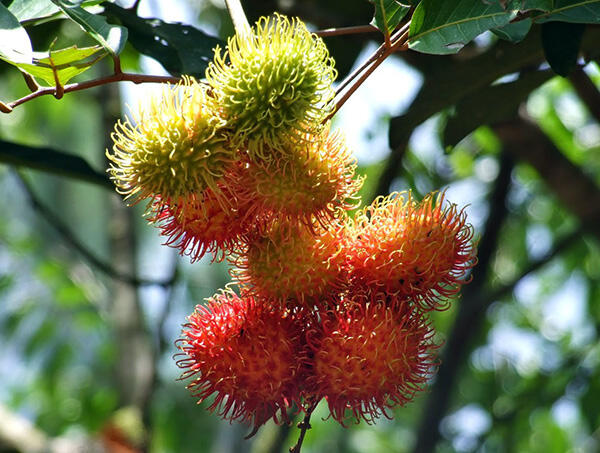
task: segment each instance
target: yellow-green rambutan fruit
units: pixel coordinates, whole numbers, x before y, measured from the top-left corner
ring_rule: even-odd
[[[323,225],[330,223],[344,211],[353,208],[358,202],[357,193],[363,182],[363,178],[355,177],[356,160],[340,133],[330,133],[326,128],[320,135],[300,143],[289,145],[286,152],[277,154],[270,161],[262,162],[249,161],[235,191],[239,198],[253,200],[252,209],[258,214],[271,212],[275,216],[292,222],[299,221],[308,225],[316,220]]]
[[[277,14],[270,18],[261,18],[249,34],[230,38],[224,55],[216,48],[214,62],[210,63],[206,73],[207,80],[216,98],[237,146],[247,145],[251,156],[269,160],[269,152],[278,151],[290,142],[300,141],[306,133],[315,134],[321,129],[324,119],[332,112],[334,92],[332,84],[336,76],[334,64],[322,39],[309,32],[302,21]]]
[[[142,200],[170,202],[178,202],[192,194],[197,194],[208,188],[217,190],[216,182],[222,175],[226,166],[236,158],[236,151],[229,147],[223,130],[224,122],[215,111],[214,103],[208,95],[205,87],[189,77],[181,84],[165,87],[161,95],[152,97],[148,105],[141,108],[133,123],[129,118],[118,122],[112,135],[114,143],[113,152],[106,152],[111,163],[110,172],[119,193],[127,196],[134,204]]]
[[[472,226],[466,222],[466,213],[454,204],[446,203],[444,194],[429,194],[420,203],[415,201],[409,193],[394,193],[386,197],[379,197],[369,206],[357,213],[353,227],[349,228],[349,241],[346,245],[346,254],[353,279],[414,300],[427,310],[447,308],[449,296],[455,295],[466,280],[467,272],[476,262]]]
[[[308,334],[308,342],[314,352],[309,374],[306,380],[306,393],[316,399],[325,398],[333,418],[344,425],[350,418],[358,422],[362,419],[370,423],[381,415],[391,418],[388,409],[408,403],[416,393],[422,390],[435,369],[435,351],[438,346],[433,342],[434,330],[420,311],[413,305],[397,300],[397,296],[367,290],[350,293],[345,303],[319,312],[320,324],[313,324]]]
[[[326,228],[318,224],[309,227],[300,223],[292,224],[286,221],[275,220],[260,234],[249,235],[245,240],[245,251],[231,261],[238,267],[232,271],[232,276],[249,293],[280,300],[284,302],[289,300],[304,303],[308,305],[326,303],[327,296],[333,293],[339,284],[338,280],[343,271],[344,259],[342,252],[345,235],[345,225],[332,225]]]

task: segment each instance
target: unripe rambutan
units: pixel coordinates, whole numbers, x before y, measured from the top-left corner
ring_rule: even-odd
[[[349,417],[358,422],[362,419],[370,423],[381,415],[391,418],[386,409],[404,405],[411,400],[418,391],[422,390],[435,368],[434,350],[439,347],[432,342],[434,330],[419,311],[413,305],[388,300],[396,297],[380,293],[354,292],[348,300],[333,309],[321,313],[320,329],[309,334],[309,343],[313,351],[312,371],[307,380],[307,390],[318,398],[324,397],[328,404],[332,417],[343,425]]]
[[[309,32],[302,21],[276,14],[271,18],[261,18],[253,28],[251,34],[229,38],[226,52],[222,56],[218,46],[215,52],[214,62],[210,63],[206,72],[206,78],[218,101],[224,117],[234,135],[233,140],[239,148],[246,144],[253,157],[258,155],[265,159],[270,159],[263,151],[277,151],[291,141],[296,143],[306,133],[317,133],[322,127],[321,123],[332,112],[334,92],[332,84],[336,76],[333,62],[322,39]]]
[[[476,262],[472,226],[466,223],[466,213],[458,210],[456,205],[444,203],[444,194],[426,196],[421,203],[414,202],[410,193],[394,193],[386,197],[379,197],[369,206],[357,213],[347,246],[347,253],[353,278],[361,282],[379,287],[385,291],[416,299],[425,310],[445,308],[448,297],[456,294],[465,280],[466,273]]]
[[[209,188],[216,190],[216,180],[221,177],[226,166],[236,158],[236,151],[227,145],[223,130],[224,122],[215,111],[214,103],[206,93],[206,88],[191,78],[186,78],[184,83],[164,88],[161,96],[153,96],[146,108],[141,108],[134,125],[128,118],[117,123],[112,137],[114,142],[113,153],[106,152],[111,163],[110,172],[119,192],[132,199],[134,204],[145,199],[175,202]]]
[[[227,289],[209,299],[207,305],[197,306],[194,313],[188,317],[188,323],[183,326],[182,336],[177,342],[177,346],[183,352],[177,355],[179,367],[185,369],[180,379],[195,378],[188,386],[194,396],[202,402],[215,393],[214,400],[207,410],[215,411],[224,419],[252,422],[256,428],[272,417],[276,423],[287,419],[286,409],[299,399],[298,377],[302,372],[307,355],[307,349],[301,325],[293,314],[265,301],[248,296],[241,297]]]
[[[331,226],[327,229],[318,224],[308,227],[302,224],[291,224],[285,221],[276,220],[271,223],[266,231],[245,238],[245,248],[243,253],[233,259],[233,263],[238,267],[231,272],[233,276],[248,292],[284,301],[290,299],[301,302],[315,299],[328,293],[334,289],[344,265],[344,257],[341,255],[346,226],[340,225]]]
[[[270,212],[275,216],[292,222],[299,221],[307,225],[312,223],[315,219],[323,225],[329,224],[335,217],[339,216],[340,210],[349,210],[357,204],[358,198],[357,193],[363,182],[363,178],[355,178],[356,160],[340,133],[330,133],[327,128],[321,135],[287,147],[286,152],[273,154],[273,159],[267,162],[259,162],[249,161],[247,169],[239,180],[239,186],[234,189],[239,198],[252,200],[252,208],[257,214]]]

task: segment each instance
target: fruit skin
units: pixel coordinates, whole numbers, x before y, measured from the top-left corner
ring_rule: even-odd
[[[302,324],[292,312],[282,309],[276,304],[247,295],[239,296],[229,288],[212,297],[205,306],[198,305],[183,327],[182,335],[176,344],[182,352],[177,355],[177,365],[185,370],[180,379],[195,378],[187,387],[201,403],[214,393],[214,400],[208,409],[229,421],[252,422],[256,428],[271,418],[277,423],[287,420],[287,410],[295,402],[299,407],[300,391],[298,379],[302,374],[308,354],[302,329]]]
[[[332,84],[336,76],[334,64],[322,39],[309,32],[301,20],[276,14],[269,18],[263,17],[256,24],[249,35],[230,37],[224,54],[216,47],[214,59],[207,68],[206,79],[219,104],[223,116],[232,135],[232,141],[239,148],[247,147],[252,158],[267,161],[291,143],[302,141],[305,134],[316,134],[323,128],[322,124],[333,110],[333,98],[335,94]]]
[[[465,275],[476,262],[472,225],[467,224],[464,210],[459,211],[455,204],[445,203],[445,194],[429,194],[419,203],[414,201],[410,193],[393,193],[386,197],[379,197],[370,205],[357,213],[350,231],[350,239],[345,247],[353,280],[377,287],[382,291],[413,299],[425,310],[448,308],[448,297],[455,295],[467,280]]]
[[[359,201],[358,193],[365,178],[355,177],[356,159],[340,133],[336,132],[330,133],[328,126],[320,135],[306,138],[303,142],[294,144],[281,153],[273,153],[274,158],[267,162],[255,162],[248,159],[246,171],[242,174],[233,190],[238,198],[247,200],[256,217],[270,215],[292,223],[299,222],[308,225],[317,221],[325,226],[332,223],[346,211],[355,208]]]
[[[321,326],[306,335],[313,352],[312,369],[307,380],[307,393],[326,400],[332,417],[343,425],[352,418],[357,424],[361,419],[370,424],[381,415],[391,419],[388,409],[398,406],[402,406],[412,400],[416,393],[422,390],[435,370],[436,365],[434,353],[438,346],[433,342],[434,330],[422,313],[413,305],[397,297],[366,289],[358,289],[347,293],[343,301],[335,308],[320,312]]]
[[[309,305],[327,303],[328,296],[335,293],[344,269],[344,257],[341,253],[345,236],[345,224],[339,224],[325,228],[317,223],[309,227],[299,223],[290,223],[286,221],[274,220],[266,230],[245,238],[244,251],[239,255],[233,257],[232,262],[236,267],[232,272],[233,279],[248,292],[284,302],[290,300],[301,305]]]
[[[234,183],[245,169],[239,160],[229,167],[222,178],[218,182],[218,191],[214,191],[208,188],[198,194],[193,194],[177,203],[169,203],[159,202],[155,204],[152,215],[147,219],[161,230],[161,235],[167,237],[165,245],[178,249],[181,255],[188,255],[192,263],[199,260],[207,253],[213,254],[213,261],[221,261],[228,255],[240,251],[242,237],[257,227],[259,220],[252,215],[250,208],[255,202],[250,198],[240,199],[233,188],[238,183]]]
[[[148,211],[155,202],[178,203],[192,194],[197,194],[208,188],[217,191],[216,182],[223,174],[225,168],[238,158],[236,150],[230,147],[223,127],[225,123],[218,114],[214,100],[208,94],[205,86],[190,78],[185,78],[181,84],[164,87],[162,94],[151,98],[149,104],[134,117],[135,126],[129,118],[117,122],[112,137],[114,144],[112,152],[105,153],[111,162],[109,171],[119,193],[124,195],[134,204],[143,200],[149,200]]]

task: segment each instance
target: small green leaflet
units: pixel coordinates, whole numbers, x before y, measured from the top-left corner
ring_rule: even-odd
[[[55,86],[57,82],[61,85],[65,85],[70,79],[82,73],[102,58],[108,54],[103,47],[98,45],[93,47],[79,48],[75,46],[55,51],[51,50],[47,52],[33,52],[33,60],[31,64],[27,63],[20,63],[8,62],[35,77],[41,79],[50,86]]]
[[[380,30],[385,36],[389,36],[394,30],[406,15],[410,9],[410,6],[395,0],[368,0],[375,5],[375,13],[371,24]]]

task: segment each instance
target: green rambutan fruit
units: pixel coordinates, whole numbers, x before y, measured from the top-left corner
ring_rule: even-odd
[[[309,32],[302,21],[277,14],[270,18],[261,18],[248,35],[230,37],[227,48],[223,56],[217,46],[214,59],[206,71],[207,82],[211,87],[236,146],[242,148],[247,147],[252,158],[258,157],[262,160],[270,160],[270,153],[281,151],[290,143],[301,141],[308,134],[316,134],[323,128],[322,123],[332,111],[334,92],[332,84],[336,76],[334,64],[322,39]]]
[[[153,201],[177,203],[191,194],[197,194],[208,188],[217,191],[216,181],[222,176],[227,165],[236,159],[236,151],[229,146],[223,130],[224,122],[215,111],[215,105],[204,86],[189,77],[181,84],[165,87],[161,96],[153,96],[146,107],[142,107],[132,123],[129,118],[118,122],[112,135],[114,145],[112,154],[107,151],[107,156],[111,163],[109,171],[119,193],[131,199],[133,204],[143,200],[150,200],[149,209]]]

